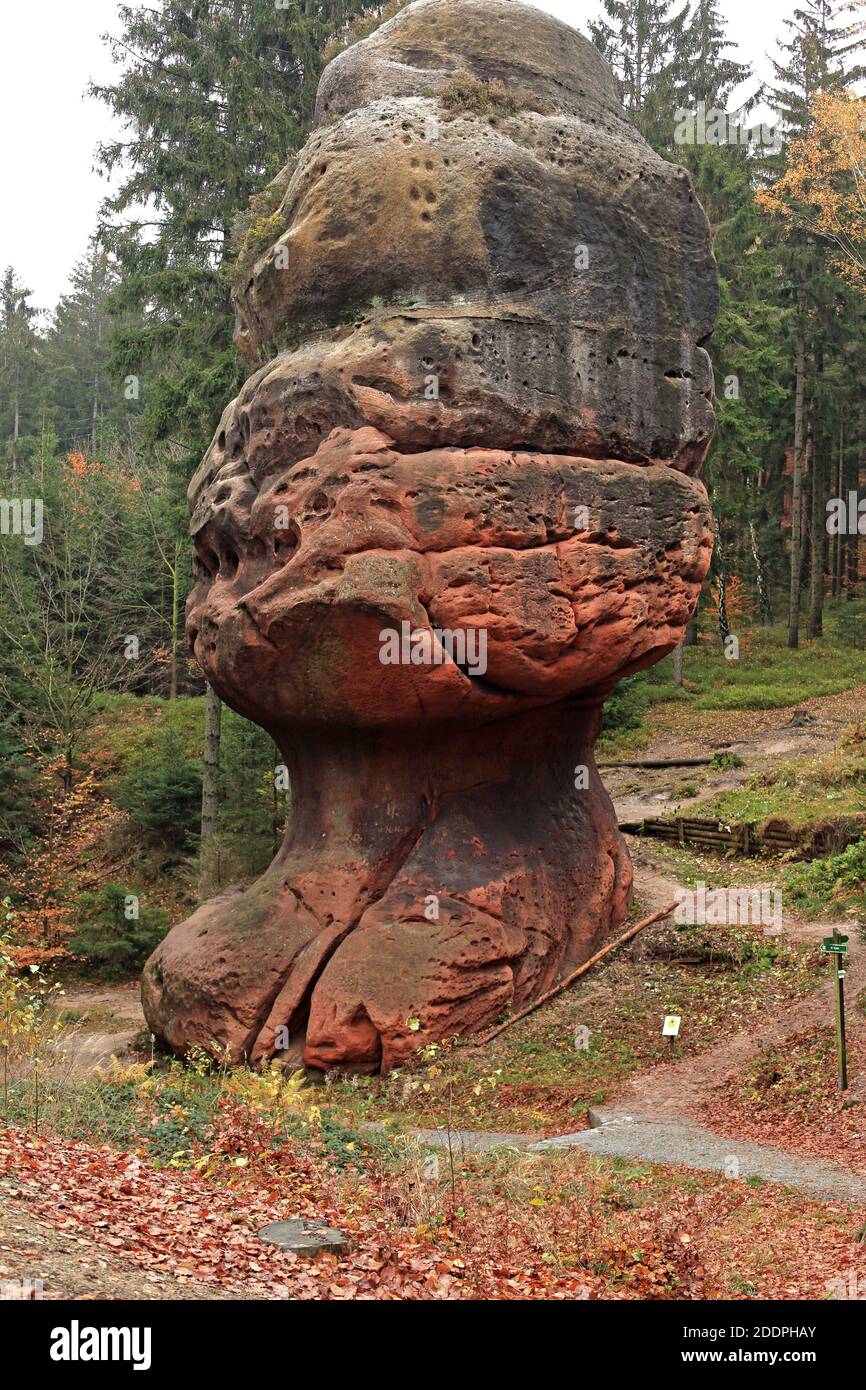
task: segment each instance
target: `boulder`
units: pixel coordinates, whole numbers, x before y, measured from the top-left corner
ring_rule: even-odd
[[[196,1045],[254,1062],[291,1050],[313,1067],[388,1071],[428,1041],[468,1034],[523,1006],[595,951],[628,914],[632,868],[592,755],[605,700],[619,679],[665,656],[681,639],[709,565],[713,528],[699,472],[712,432],[712,374],[702,342],[712,329],[718,296],[708,228],[685,172],[659,159],[622,116],[610,70],[595,48],[565,25],[514,0],[420,0],[330,63],[319,86],[316,128],[287,178],[275,238],[236,287],[240,343],[253,358],[274,351],[229,406],[189,490],[197,581],[188,604],[188,636],[197,661],[223,699],[272,734],[290,772],[294,809],[281,852],[258,882],[223,892],[173,929],[145,967],[142,998],[150,1027],[180,1054]]]

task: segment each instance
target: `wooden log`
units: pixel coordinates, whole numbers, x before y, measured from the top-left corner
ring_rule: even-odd
[[[547,991],[531,1004],[499,1025],[483,1037],[470,1045],[471,1049],[484,1046],[510,1026],[526,1017],[571,986],[574,982],[612,951],[632,938],[640,931],[650,925],[670,915],[679,904],[675,901],[633,925],[613,942],[608,943],[562,981]]]
[[[596,765],[601,769],[631,768],[642,769],[705,766],[710,765],[713,760],[712,756],[700,756],[664,759],[627,760],[614,762],[600,762]]]

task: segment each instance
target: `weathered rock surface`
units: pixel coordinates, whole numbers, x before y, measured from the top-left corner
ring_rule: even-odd
[[[173,930],[146,966],[142,995],[150,1026],[180,1053],[196,1043],[255,1060],[300,1037],[309,1065],[391,1068],[427,1039],[474,1031],[530,1000],[594,950],[627,913],[632,870],[592,757],[604,698],[622,676],[661,658],[679,641],[709,564],[712,532],[705,491],[695,476],[712,432],[710,364],[699,342],[712,330],[717,294],[707,226],[684,173],[659,160],[621,116],[608,67],[587,41],[541,12],[507,0],[420,0],[325,70],[318,98],[319,127],[302,153],[281,206],[286,228],[238,292],[240,339],[251,353],[305,338],[259,370],[229,407],[190,489],[198,582],[189,602],[188,635],[198,660],[223,699],[271,732],[290,770],[295,811],[280,855],[256,884],[222,893]],[[377,308],[358,317],[357,302],[376,297]]]
[[[532,448],[670,462],[693,472],[703,458],[712,428],[710,367],[701,343],[713,327],[717,306],[716,277],[706,222],[686,172],[657,156],[622,115],[611,70],[590,43],[544,13],[506,0],[423,0],[330,64],[319,87],[318,126],[294,167],[278,214],[286,226],[237,290],[238,344],[252,356],[296,342],[299,332],[327,331],[328,339],[272,366],[267,396],[289,392],[294,410],[306,416],[304,397],[317,399],[316,423],[338,408],[338,424],[376,424],[412,450],[440,443]],[[424,395],[425,376],[439,375],[440,404],[432,411]]]

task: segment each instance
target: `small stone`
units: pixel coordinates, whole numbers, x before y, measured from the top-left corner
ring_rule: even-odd
[[[339,1254],[349,1250],[350,1242],[342,1232],[313,1221],[294,1219],[286,1221],[273,1223],[261,1229],[257,1234],[264,1241],[300,1255],[315,1257],[324,1252]]]

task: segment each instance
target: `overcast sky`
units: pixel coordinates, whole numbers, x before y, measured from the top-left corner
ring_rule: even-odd
[[[107,30],[118,32],[117,0],[17,0],[3,7],[4,62],[0,90],[0,185],[4,192],[0,232],[0,269],[11,263],[41,309],[52,306],[67,286],[69,269],[84,253],[107,185],[94,171],[94,150],[98,141],[114,133],[108,108],[84,95],[88,80],[104,81],[112,76],[110,57],[99,36]],[[769,76],[766,53],[774,52],[783,17],[792,13],[796,0],[720,0],[739,59],[753,64],[759,77]],[[601,11],[599,0],[535,0],[539,7],[583,30]]]

